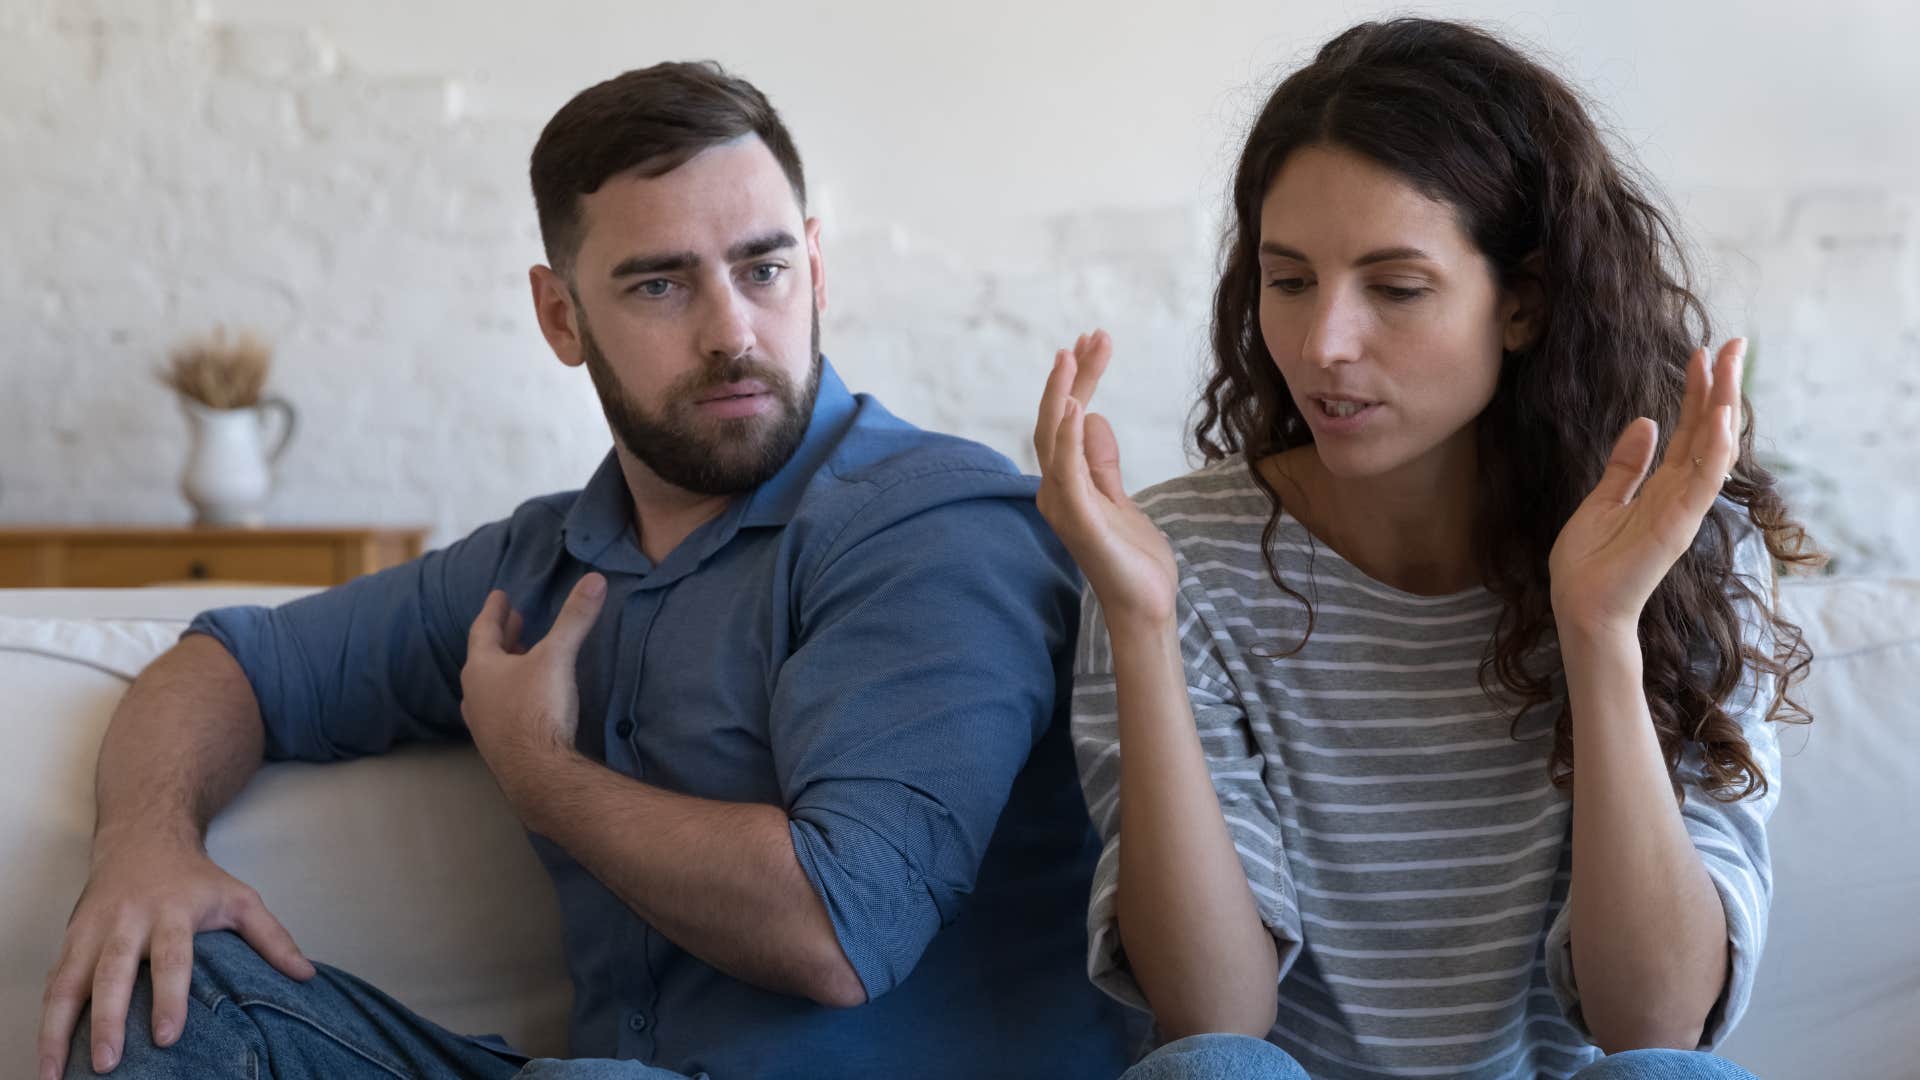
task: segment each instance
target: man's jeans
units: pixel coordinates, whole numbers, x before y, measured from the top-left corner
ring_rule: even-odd
[[[1309,1080],[1309,1074],[1287,1053],[1266,1041],[1245,1036],[1216,1034],[1188,1037],[1165,1045],[1124,1073],[1122,1080]],[[1643,1050],[1608,1056],[1574,1074],[1573,1080],[1756,1080],[1752,1074],[1738,1065],[1706,1053],[1660,1050]]]
[[[150,1032],[152,997],[147,970],[143,968],[129,1007],[122,1060],[112,1075],[133,1080],[412,1080],[419,1078],[472,1078],[484,1080],[686,1080],[681,1075],[634,1062],[531,1060],[504,1048],[504,1044],[455,1034],[421,1017],[362,980],[320,963],[315,978],[303,984],[278,973],[233,932],[197,934],[186,1024],[181,1038],[169,1048],[154,1047]],[[91,1010],[82,1014],[68,1053],[67,1080],[93,1077],[89,1036]]]

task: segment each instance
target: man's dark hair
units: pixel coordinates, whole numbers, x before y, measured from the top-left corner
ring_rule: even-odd
[[[637,168],[644,177],[662,176],[708,148],[749,134],[758,136],[779,163],[804,211],[805,187],[800,157],[787,129],[765,96],[749,82],[731,75],[714,61],[664,63],[624,73],[578,93],[550,119],[531,154],[530,178],[548,263],[558,272],[568,276],[581,241],[580,197],[596,192],[610,177]]]

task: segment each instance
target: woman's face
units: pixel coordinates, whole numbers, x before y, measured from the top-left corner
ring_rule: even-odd
[[[1471,443],[1473,422],[1493,397],[1504,349],[1519,347],[1527,335],[1520,302],[1499,289],[1491,265],[1464,232],[1451,206],[1432,200],[1379,164],[1342,148],[1315,144],[1291,153],[1273,180],[1260,210],[1261,334],[1296,404],[1312,430],[1320,462],[1336,478],[1382,477],[1427,462],[1445,462]]]

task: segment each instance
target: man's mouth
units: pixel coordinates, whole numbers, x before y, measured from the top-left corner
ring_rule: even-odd
[[[754,378],[720,385],[705,392],[695,400],[694,407],[708,417],[723,420],[735,420],[764,415],[777,409],[779,402],[766,383]]]
[[[768,394],[767,386],[759,380],[744,380],[730,383],[715,388],[696,400],[696,404],[707,404],[717,402],[742,399],[748,399]]]

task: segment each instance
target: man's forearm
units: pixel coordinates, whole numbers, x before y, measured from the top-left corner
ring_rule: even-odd
[[[1575,770],[1571,918],[1573,960],[1586,1019],[1601,1046],[1611,1052],[1650,1046],[1693,1048],[1726,979],[1727,933],[1724,909],[1676,807],[1644,695],[1638,640],[1590,640],[1564,633],[1562,644],[1574,721]]]
[[[261,764],[265,734],[253,690],[238,662],[213,638],[197,634],[185,638],[141,673],[114,713],[101,747],[96,778],[96,850],[117,838],[176,839],[189,846],[199,846],[212,819],[239,791]]]
[[[757,986],[835,1006],[848,1007],[866,1002],[865,989],[841,948],[824,905],[795,856],[786,810],[772,805],[713,801],[667,792],[623,776],[577,755],[563,754],[526,762],[513,777],[500,777],[502,786],[529,829],[559,844],[640,915],[678,945],[721,971]]]

